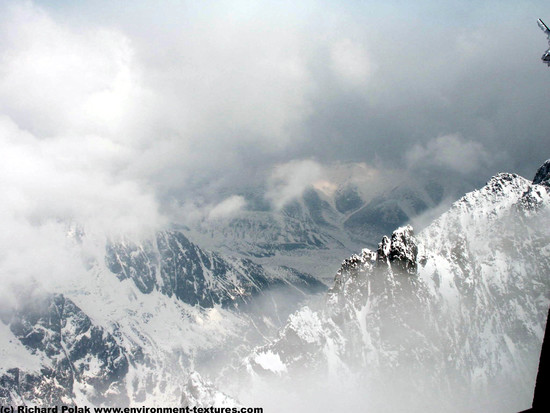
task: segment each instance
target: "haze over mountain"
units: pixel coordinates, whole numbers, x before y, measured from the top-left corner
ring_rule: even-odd
[[[399,411],[523,411],[531,406],[550,299],[550,230],[547,224],[550,218],[550,159],[538,170],[533,183],[514,174],[498,174],[481,189],[467,194],[415,237],[411,226],[399,228],[389,237],[384,236],[376,250],[366,249],[344,261],[324,304],[316,310],[306,306],[291,316],[276,340],[256,349],[241,368],[247,392],[241,391],[242,399],[261,400],[268,407],[310,409],[323,407]]]
[[[425,323],[419,326],[384,307],[394,305],[383,293],[373,311],[390,312],[392,322],[405,322],[412,343],[425,350],[433,341],[470,343],[474,356],[466,362],[492,374],[502,361],[519,359],[520,377],[530,377],[533,360],[522,353],[536,348],[541,320],[536,319],[548,296],[535,300],[533,286],[522,277],[545,269],[548,255],[542,225],[523,233],[546,208],[543,167],[532,185],[512,174],[495,180],[519,206],[504,205],[498,187],[482,206],[495,212],[490,218],[470,204],[461,216],[454,207],[446,216],[474,217],[479,231],[460,238],[464,223],[432,221],[450,208],[452,203],[503,170],[528,176],[549,156],[548,68],[539,61],[545,42],[535,22],[548,12],[539,1],[492,1],[480,3],[422,0],[411,4],[402,2],[248,1],[237,0],[154,2],[0,0],[0,383],[1,403],[57,403],[141,405],[228,404],[249,401],[225,381],[243,372],[242,360],[260,377],[275,363],[276,377],[296,383],[291,360],[263,349],[285,342],[284,333],[307,312],[330,326],[327,331],[337,340],[334,351],[319,351],[313,359],[331,354],[330,361],[347,367],[351,353],[360,367],[374,354],[391,375],[396,345],[392,338],[377,338],[351,310],[364,305],[364,286],[343,279],[352,269],[339,271],[342,259],[366,247],[376,251],[379,240],[403,225],[412,225],[419,238],[404,237],[418,247],[415,286],[405,295]],[[444,369],[455,371],[457,382],[493,377],[458,367],[460,357],[444,362],[441,348],[432,356],[438,370],[428,377],[445,382]],[[488,326],[489,302],[521,320],[510,333],[510,319],[496,315],[482,337],[507,333],[491,344],[474,341],[465,325]],[[363,392],[352,386],[345,389],[330,379],[327,386],[344,391],[351,406]],[[462,299],[472,286],[473,302],[483,304],[478,320]],[[488,367],[481,351],[506,352],[503,339],[510,351]],[[308,358],[315,343],[298,342],[286,355],[296,351]],[[457,311],[444,284],[451,277],[460,300]],[[367,280],[372,275],[366,255],[354,260]],[[522,225],[503,225],[501,211],[513,217],[515,207]],[[392,285],[393,270],[374,263],[372,273],[382,272]],[[363,344],[370,337],[372,343],[388,351],[366,353]],[[337,298],[345,286],[359,290],[358,297]],[[427,361],[403,352],[422,372]],[[518,385],[515,401],[527,400],[527,391]],[[467,278],[485,279],[487,268],[493,269],[487,285]],[[455,309],[460,317],[442,325]],[[500,232],[484,227],[486,217]],[[524,300],[511,309],[507,299]],[[328,288],[331,305],[322,306]],[[429,318],[433,307],[442,318]]]
[[[75,219],[108,231],[116,226],[125,231],[171,223],[187,224],[201,218],[258,209],[248,194],[257,187],[264,188],[257,200],[276,210],[298,197],[310,185],[340,186],[345,176],[367,188],[365,202],[402,184],[404,178],[422,183],[437,175],[453,189],[458,182],[467,186],[456,195],[483,185],[485,178],[507,169],[527,177],[550,153],[547,135],[550,125],[546,112],[547,68],[538,64],[543,42],[535,19],[547,12],[538,2],[487,2],[477,5],[438,1],[332,4],[307,0],[299,6],[288,2],[171,2],[161,6],[149,0],[116,5],[103,0],[96,2],[5,1],[0,2],[1,62],[0,134],[2,145],[2,191],[7,194],[5,226],[18,214],[31,222]]]
[[[203,247],[252,258],[261,263],[275,265],[283,264],[311,273],[330,283],[343,257],[365,246],[373,247],[377,239],[401,225],[414,222],[420,230],[462,194],[467,184],[451,184],[432,178],[423,183],[404,179],[400,186],[380,188],[380,193],[374,197],[357,183],[349,180],[331,188],[324,187],[320,184],[304,188],[301,193],[276,210],[260,205],[223,216],[207,217],[180,228]]]
[[[480,190],[468,193],[416,237],[411,226],[402,227],[381,241],[376,252],[366,249],[344,261],[324,302],[315,299],[315,294],[326,289],[313,277],[288,268],[264,268],[250,260],[226,257],[200,249],[179,232],[162,232],[137,244],[129,240],[109,241],[102,247],[77,228],[70,228],[66,238],[79,254],[85,274],[48,285],[17,283],[11,302],[2,303],[2,366],[0,372],[0,397],[3,404],[159,405],[190,404],[203,406],[244,404],[294,409],[330,406],[407,408],[416,411],[463,410],[482,406],[485,411],[519,410],[530,406],[550,296],[548,279],[550,238],[547,223],[550,216],[549,160],[538,170],[533,183],[514,174],[497,174]],[[197,369],[218,383],[224,393],[200,376]],[[289,316],[297,307],[302,299],[309,303]]]

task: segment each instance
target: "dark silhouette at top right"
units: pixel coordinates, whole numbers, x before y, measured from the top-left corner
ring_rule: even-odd
[[[540,18],[537,22],[539,26],[547,36],[548,38],[549,44],[550,46],[550,30],[546,25]],[[550,49],[547,49],[541,58],[542,61],[549,66],[550,66]]]

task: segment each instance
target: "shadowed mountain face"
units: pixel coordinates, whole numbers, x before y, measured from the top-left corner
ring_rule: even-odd
[[[407,226],[394,231],[391,237],[383,237],[376,250],[366,249],[344,261],[327,296],[326,304],[317,309],[306,307],[292,315],[276,341],[258,349],[246,360],[246,370],[255,372],[256,376],[246,379],[260,389],[262,382],[274,388],[285,387],[285,383],[303,380],[320,391],[309,406],[320,404],[329,407],[336,395],[324,383],[344,383],[359,394],[353,406],[376,409],[423,411],[521,411],[531,406],[538,361],[550,299],[550,229],[550,190],[544,183],[548,176],[545,163],[537,173],[534,183],[513,174],[498,174],[481,189],[467,194],[445,213],[417,235]]]
[[[355,187],[348,185],[336,191],[334,199],[335,207],[340,213],[345,214],[355,211],[362,207],[364,203]]]
[[[534,177],[533,182],[535,184],[539,184],[547,186],[550,186],[550,160],[547,160],[538,170]]]
[[[56,286],[59,293],[34,292],[19,297],[17,308],[2,311],[2,365],[0,369],[0,402],[4,405],[34,404],[44,406],[67,404],[124,406],[134,403],[172,404],[187,403],[197,406],[210,406],[221,401],[232,407],[237,402],[216,389],[193,370],[200,363],[220,364],[219,357],[225,360],[238,355],[237,346],[251,346],[278,327],[305,297],[327,290],[323,283],[310,276],[289,268],[265,268],[247,259],[231,258],[200,249],[179,232],[166,231],[140,243],[128,241],[106,243],[104,259],[90,264],[87,277],[76,283]],[[79,233],[76,242],[82,242],[86,234]]]
[[[195,370],[213,377],[224,372],[216,384],[247,405],[252,405],[293,409],[318,407],[380,410],[389,405],[391,410],[463,411],[480,408],[485,411],[518,411],[530,407],[539,354],[550,298],[550,230],[550,190],[547,163],[536,174],[534,184],[514,174],[498,174],[479,190],[467,194],[417,236],[409,225],[396,230],[373,250],[366,249],[343,262],[323,302],[300,308],[300,303],[326,288],[315,278],[292,268],[260,265],[248,259],[230,257],[200,248],[179,231],[164,231],[142,241],[113,241],[89,251],[105,251],[94,258],[83,254],[84,276],[52,285],[49,292],[29,287],[20,291],[16,305],[0,307],[0,319],[0,402],[4,405],[156,405],[237,406],[235,399],[221,392]],[[331,203],[313,191],[283,211],[292,223],[308,222],[334,229]],[[87,243],[86,234],[79,233],[70,240],[77,246]]]
[[[89,393],[90,401],[95,404],[128,402],[126,385],[123,380],[128,371],[130,355],[117,342],[113,336],[100,327],[93,325],[89,317],[85,314],[70,300],[61,295],[49,295],[32,298],[13,313],[8,323],[14,340],[18,340],[22,345],[22,356],[38,361],[37,370],[31,371],[16,367],[7,370],[0,378],[0,402],[4,405],[17,404],[21,405],[34,401],[41,405],[50,406],[66,403],[75,402],[75,390],[80,387],[84,392],[86,388],[94,390]]]
[[[174,231],[166,231],[157,234],[156,238],[139,244],[129,242],[109,243],[106,248],[106,265],[120,280],[131,279],[142,293],[147,294],[156,289],[169,297],[173,296],[187,304],[210,308],[215,305],[236,308],[250,302],[253,296],[266,293],[271,289],[292,284],[297,290],[302,289],[304,293],[320,292],[324,289],[324,285],[311,276],[294,271],[294,276],[290,281],[283,276],[277,276],[248,259],[225,258],[218,254],[200,249],[181,233]],[[280,269],[288,272],[290,269]]]

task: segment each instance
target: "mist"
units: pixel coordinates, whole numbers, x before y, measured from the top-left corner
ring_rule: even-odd
[[[472,188],[483,183],[480,179],[504,170],[529,175],[550,150],[545,135],[549,125],[545,111],[546,68],[536,64],[545,41],[533,22],[544,11],[534,2],[486,4],[482,6],[421,3],[414,5],[351,3],[336,6],[320,2],[304,2],[299,8],[286,2],[248,5],[242,2],[169,3],[161,8],[147,1],[109,7],[107,3],[60,5],[44,2],[4,2],[1,11],[3,37],[0,111],[7,120],[39,141],[58,141],[55,149],[85,174],[106,174],[104,185],[128,181],[158,204],[158,209],[173,221],[186,203],[217,204],[252,187],[266,187],[282,165],[310,161],[327,169],[343,163],[362,163],[383,173],[390,171],[423,179],[417,171],[431,165],[438,174],[449,173],[449,181],[467,180]]]
[[[279,218],[282,211],[312,188],[330,201],[341,187],[355,186],[364,203],[397,187],[417,187],[434,178],[447,190],[443,199],[409,221],[419,229],[427,226],[461,194],[484,184],[491,176],[507,170],[529,178],[550,153],[548,101],[550,94],[549,70],[539,59],[547,44],[535,21],[549,11],[536,1],[442,2],[424,0],[411,5],[395,0],[387,2],[303,2],[191,1],[69,2],[0,0],[0,249],[0,312],[3,318],[24,297],[63,286],[73,292],[88,281],[99,298],[97,281],[103,274],[114,291],[119,282],[105,267],[105,243],[150,241],[158,231],[207,223],[221,226],[243,213],[261,211]],[[274,408],[380,408],[389,395],[365,378],[349,375],[346,369],[331,377],[300,371],[303,382],[257,381],[242,401]],[[287,314],[301,301],[282,290],[258,300],[248,317],[260,320],[276,300]],[[208,319],[204,312],[170,303],[168,314],[186,312],[193,338],[202,336],[195,319]],[[136,297],[143,298],[127,280],[124,285],[124,302],[147,318]],[[406,383],[402,383],[394,408],[411,407]],[[233,323],[222,332],[250,321],[222,312]],[[92,295],[81,297],[84,310],[95,310]],[[166,325],[160,336],[172,338],[173,323]],[[216,351],[232,351],[221,338]],[[146,302],[161,308],[162,296]],[[218,325],[214,323],[208,337],[216,337]],[[98,320],[107,323],[111,314],[104,313]],[[122,311],[116,314],[118,322],[127,316]],[[397,378],[389,375],[384,383],[393,383]],[[347,406],[331,404],[346,399]]]

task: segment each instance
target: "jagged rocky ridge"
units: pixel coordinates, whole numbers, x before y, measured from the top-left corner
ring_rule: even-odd
[[[22,404],[32,400],[38,400],[45,405],[52,405],[72,402],[75,396],[73,390],[75,384],[82,388],[95,389],[90,394],[90,402],[101,403],[112,397],[123,401],[126,397],[121,388],[124,384],[120,381],[128,371],[128,359],[124,351],[116,342],[113,336],[102,329],[92,324],[90,319],[71,301],[59,294],[32,298],[11,314],[9,321],[12,340],[18,340],[28,352],[26,356],[31,359],[48,360],[38,371],[27,371],[14,365],[0,379],[0,401],[4,406],[14,402]]]
[[[312,277],[289,268],[265,268],[249,260],[227,257],[200,249],[178,231],[164,231],[147,240],[140,242],[125,240],[107,243],[104,256],[83,256],[87,270],[83,275],[46,289],[27,286],[20,290],[16,308],[0,307],[2,346],[0,373],[0,404],[7,405],[35,404],[41,406],[65,404],[127,406],[131,405],[234,406],[237,402],[219,391],[195,371],[203,359],[213,364],[216,357],[226,359],[232,353],[239,354],[238,346],[254,345],[268,331],[280,324],[305,296],[326,290],[324,285]],[[86,250],[87,237],[82,231],[71,229],[70,234],[76,246]],[[290,298],[285,302],[275,303],[279,294]]]
[[[293,314],[275,342],[256,349],[244,364],[245,378],[257,386],[265,381],[274,388],[286,382],[296,383],[300,378],[312,383],[321,376],[317,399],[334,397],[343,388],[356,388],[357,407],[398,411],[521,411],[531,404],[540,351],[550,298],[550,215],[549,160],[539,169],[533,182],[513,174],[498,174],[481,189],[467,194],[438,219],[416,236],[410,226],[400,228],[382,239],[376,251],[366,249],[344,261],[327,296],[325,304],[318,309],[305,307]],[[328,381],[342,386],[327,386]]]
[[[156,289],[170,297],[174,296],[178,299],[190,305],[198,305],[203,308],[211,308],[217,304],[227,307],[236,308],[249,304],[255,295],[267,293],[270,289],[291,286],[293,291],[300,290],[309,293],[322,291],[325,287],[317,279],[289,268],[278,268],[274,271],[270,271],[248,259],[230,259],[213,252],[203,250],[191,242],[183,233],[176,231],[164,231],[157,234],[155,238],[140,243],[128,242],[108,243],[106,250],[106,265],[120,280],[129,279],[133,280],[140,291],[146,295]]]
[[[191,402],[198,406],[222,401],[225,405],[237,405],[236,401],[220,392],[194,372],[174,371],[158,371],[163,367],[140,346],[126,346],[121,338],[122,332],[116,328],[110,332],[105,328],[94,323],[74,302],[60,294],[40,294],[28,298],[23,304],[11,313],[2,328],[4,358],[0,373],[0,403],[5,406],[31,404],[41,406],[68,405],[105,405],[124,406],[134,403],[145,402],[154,392],[163,393],[164,400]],[[200,399],[195,396],[199,393],[209,396]]]
[[[482,190],[468,194],[417,237],[408,226],[383,239],[376,251],[365,250],[344,262],[322,308],[305,307],[291,316],[277,339],[255,351],[245,362],[246,376],[254,382],[271,381],[262,396],[275,392],[280,381],[290,382],[292,390],[301,391],[312,386],[318,373],[326,381],[325,393],[339,406],[359,395],[355,409],[387,403],[410,410],[457,410],[516,411],[529,406],[549,299],[548,175],[539,170],[534,183],[512,174],[497,175]],[[57,293],[29,293],[11,312],[0,307],[2,364],[0,368],[0,396],[2,404],[173,405],[231,405],[237,402],[207,383],[195,370],[201,358],[211,358],[220,348],[252,345],[246,336],[251,329],[262,335],[262,326],[274,328],[286,312],[277,304],[259,307],[273,317],[242,316],[265,296],[267,302],[276,301],[269,291],[280,288],[298,298],[321,287],[306,276],[290,269],[268,269],[246,260],[225,257],[199,249],[178,231],[169,231],[143,242],[109,242],[105,255],[85,260],[86,276],[52,287]],[[254,397],[255,384],[230,392],[247,405],[264,405],[262,398],[242,399],[240,390]],[[320,395],[303,392],[299,396],[308,403]],[[85,235],[74,240],[87,243]]]

